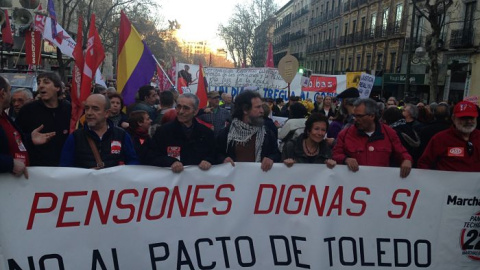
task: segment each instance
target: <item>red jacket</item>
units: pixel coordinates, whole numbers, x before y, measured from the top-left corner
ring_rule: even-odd
[[[333,159],[339,164],[344,164],[345,158],[355,158],[359,165],[376,166],[387,167],[391,166],[393,160],[398,166],[404,160],[408,160],[412,161],[412,157],[408,153],[401,143],[396,133],[393,129],[386,125],[376,122],[376,128],[371,137],[359,130],[353,125],[341,131],[338,136],[336,144],[333,150]]]
[[[427,169],[432,169],[448,171],[480,172],[480,131],[476,129],[470,134],[470,142],[472,143],[473,151],[471,155],[468,152],[467,142],[463,140],[454,126],[449,129],[439,132],[431,139],[419,160],[418,161],[418,168]]]

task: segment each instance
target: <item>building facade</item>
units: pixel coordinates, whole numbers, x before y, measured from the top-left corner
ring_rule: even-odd
[[[374,90],[383,97],[393,96],[412,101],[426,101],[432,98],[429,96],[430,62],[425,48],[432,44],[426,44],[427,36],[431,32],[428,22],[419,12],[415,12],[415,21],[412,25],[413,7],[411,2],[404,0],[311,0],[311,2],[291,0],[276,12],[276,21],[274,29],[274,53],[275,65],[288,52],[298,58],[300,66],[318,74],[344,74],[348,72],[367,72],[377,77]],[[457,102],[467,96],[480,96],[480,76],[471,76],[480,72],[479,54],[480,34],[479,19],[480,13],[477,9],[477,1],[454,0],[453,5],[445,12],[444,25],[442,29],[441,39],[436,45],[439,49],[438,59],[439,63],[438,100],[445,99]],[[410,69],[409,88],[405,89],[406,72]],[[309,26],[303,28],[305,17]],[[413,30],[413,39],[409,37]],[[423,9],[420,1],[419,8]],[[409,61],[409,52],[412,56]]]

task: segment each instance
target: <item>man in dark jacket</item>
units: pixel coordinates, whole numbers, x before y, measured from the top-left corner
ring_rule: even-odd
[[[16,123],[24,134],[30,134],[39,127],[43,126],[42,132],[50,133],[55,131],[55,136],[45,144],[39,145],[33,145],[27,148],[30,158],[30,165],[35,166],[58,166],[63,145],[69,134],[71,114],[71,105],[67,102],[59,98],[62,92],[62,83],[60,77],[55,72],[46,72],[37,75],[38,95],[38,100],[28,103],[22,107],[16,119]]]
[[[245,90],[236,99],[235,108],[232,115],[233,119],[230,125],[221,130],[217,138],[217,152],[221,161],[225,163],[228,162],[234,164],[234,161],[243,162],[261,162],[261,170],[266,171],[271,169],[274,162],[280,162],[281,156],[276,139],[272,131],[265,127],[263,119],[263,110],[261,96],[256,92]]]
[[[27,139],[19,130],[19,129],[9,116],[4,111],[10,104],[11,94],[10,96],[11,87],[6,79],[0,76],[0,173],[9,172],[17,176],[24,174],[27,179],[28,177],[27,166],[29,166],[29,155],[26,146],[27,141],[31,141],[31,144],[44,144],[56,134],[50,133],[43,134],[38,131],[42,128],[41,127],[34,130]]]
[[[155,133],[152,139],[152,146],[148,156],[148,164],[161,167],[170,167],[174,173],[182,172],[185,165],[198,165],[200,169],[207,170],[216,162],[214,136],[213,131],[195,120],[195,116],[198,112],[199,100],[197,96],[191,93],[186,93],[179,96],[176,107],[177,115],[175,120],[161,126]]]
[[[84,107],[85,113],[85,124],[83,129],[77,130],[69,136],[63,148],[60,165],[66,167],[92,168],[99,169],[121,165],[137,165],[139,162],[130,137],[122,128],[115,127],[112,121],[108,120],[109,115],[110,103],[108,97],[98,94],[93,94],[86,99]],[[99,161],[95,156],[95,148],[99,155]]]

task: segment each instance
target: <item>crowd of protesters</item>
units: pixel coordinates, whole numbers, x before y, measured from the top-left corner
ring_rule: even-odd
[[[451,107],[447,102],[426,104],[422,103],[414,104],[398,102],[393,96],[382,102],[360,97],[357,89],[349,88],[336,97],[316,95],[314,102],[308,99],[303,101],[293,95],[285,105],[282,99],[263,99],[256,91],[244,90],[233,100],[230,94],[213,91],[208,93],[208,106],[200,109],[197,95],[187,93],[179,95],[174,90],[160,92],[148,84],[138,90],[138,102],[129,106],[125,115],[122,96],[113,89],[97,89],[84,103],[84,115],[78,123],[78,129],[70,133],[71,106],[64,91],[64,85],[56,73],[47,72],[37,75],[38,88],[35,99],[26,89],[18,89],[12,92],[8,81],[0,76],[0,173],[8,172],[28,177],[27,166],[61,166],[99,169],[121,165],[134,165],[139,164],[171,168],[173,172],[180,173],[185,166],[194,165],[205,171],[215,164],[242,162],[258,162],[263,171],[269,171],[275,163],[283,162],[288,168],[297,163],[313,163],[326,164],[329,169],[344,164],[354,173],[364,166],[398,167],[402,178],[408,177],[412,168],[472,172],[480,172],[480,132],[477,125],[479,110],[477,105],[464,100]]]

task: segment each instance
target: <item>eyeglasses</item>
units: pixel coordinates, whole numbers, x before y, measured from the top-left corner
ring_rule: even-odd
[[[183,109],[185,111],[190,111],[192,108],[188,106],[183,106],[179,104],[177,104],[176,109],[177,110],[179,111]]]
[[[468,141],[470,142],[467,142],[467,151],[469,155],[472,155],[474,150],[474,146],[472,142]]]

